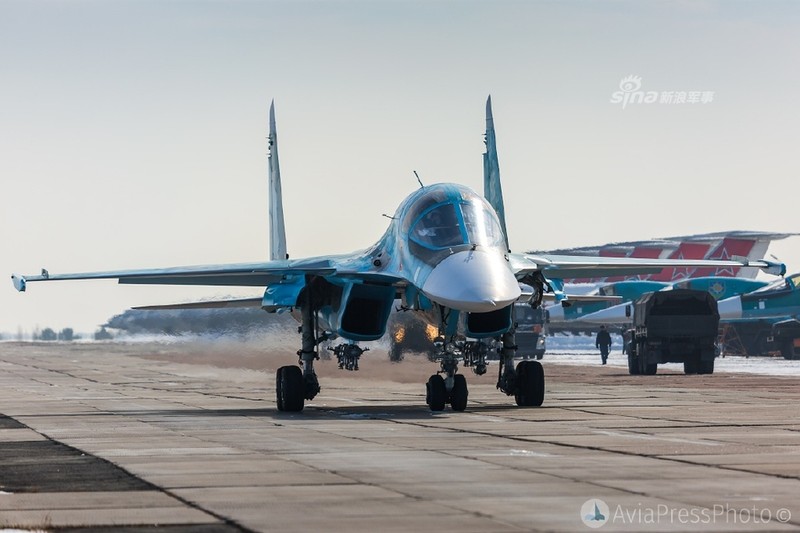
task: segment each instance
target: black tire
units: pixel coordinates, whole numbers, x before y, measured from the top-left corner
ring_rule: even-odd
[[[700,360],[698,363],[698,374],[713,374],[714,370],[714,358],[709,360]]]
[[[537,361],[522,361],[517,365],[516,372],[516,390],[515,399],[518,406],[523,407],[537,407],[542,405],[544,399],[545,385],[544,373],[542,365]]]
[[[657,363],[647,363],[647,349],[646,345],[643,341],[637,348],[637,353],[639,361],[639,369],[641,375],[655,375],[657,372]]]
[[[426,385],[427,387],[427,395],[426,400],[431,410],[435,412],[444,410],[447,402],[448,396],[444,380],[441,375],[435,374],[430,377]]]
[[[453,388],[450,393],[450,405],[454,411],[463,411],[466,409],[468,400],[468,390],[465,376],[457,373],[454,377],[454,381]]]
[[[276,393],[277,407],[280,412],[285,410],[283,394],[283,378],[282,380],[283,371],[285,367],[280,367],[276,373]]]
[[[781,353],[784,359],[791,360],[795,359],[794,348],[794,344],[793,339],[785,339],[781,344]]]
[[[691,375],[700,373],[700,369],[701,363],[698,359],[689,359],[684,362],[684,373],[687,375]]]
[[[639,364],[638,359],[629,353],[627,356],[628,360],[628,370],[630,375],[639,375],[640,373]]]
[[[298,412],[302,411],[304,406],[305,386],[302,371],[298,366],[285,366],[278,369],[276,376],[276,387],[277,403],[279,411]]]

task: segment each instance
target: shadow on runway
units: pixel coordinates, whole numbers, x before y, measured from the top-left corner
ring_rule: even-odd
[[[96,413],[101,416],[109,414],[134,417],[143,421],[151,420],[155,418],[179,417],[240,417],[270,419],[277,422],[283,420],[309,420],[339,418],[356,420],[367,419],[433,420],[433,419],[474,414],[491,415],[509,415],[548,410],[546,406],[535,408],[520,408],[510,404],[480,404],[470,405],[465,412],[456,412],[447,407],[444,411],[432,412],[422,403],[394,404],[388,405],[382,402],[371,405],[335,406],[336,407],[308,405],[302,412],[282,412],[274,408],[205,409],[138,410],[124,411],[116,411],[112,413]]]

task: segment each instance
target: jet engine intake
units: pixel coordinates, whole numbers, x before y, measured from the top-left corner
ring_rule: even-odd
[[[497,336],[509,330],[512,325],[512,313],[513,305],[509,305],[505,307],[494,311],[482,313],[468,312],[466,323],[466,336],[474,338],[483,338]]]

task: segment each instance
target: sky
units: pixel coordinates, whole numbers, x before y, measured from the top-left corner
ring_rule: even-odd
[[[88,332],[132,305],[178,302],[228,294],[254,294],[254,290],[120,286],[111,281],[33,283],[23,295],[12,289],[10,273],[66,272],[259,261],[268,257],[266,135],[269,102],[275,99],[289,252],[294,258],[362,249],[378,239],[399,202],[416,188],[415,169],[425,183],[453,181],[481,190],[485,99],[491,93],[511,246],[515,251],[552,249],[725,230],[800,231],[795,201],[800,124],[800,4],[795,2],[681,1],[538,2],[534,1],[198,1],[0,1],[0,269],[8,281],[0,286],[0,333],[69,327]],[[775,243],[771,249],[793,271],[800,271],[800,236]],[[657,95],[657,102],[613,103],[613,93],[625,89]]]

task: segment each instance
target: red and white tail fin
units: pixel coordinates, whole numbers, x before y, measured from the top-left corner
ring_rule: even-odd
[[[756,240],[749,238],[741,238],[725,237],[720,243],[706,258],[713,259],[728,260],[735,256],[752,258],[751,256]],[[741,268],[736,267],[715,268],[702,268],[698,269],[694,272],[692,277],[718,276],[723,277],[755,277],[755,272],[750,276],[741,276]],[[764,256],[763,255],[753,259],[760,259]],[[750,269],[756,272],[757,269]]]
[[[697,242],[681,242],[678,247],[669,254],[668,259],[704,259],[711,245],[707,243]],[[670,282],[693,277],[696,269],[686,268],[665,268],[659,274],[654,274],[646,279],[653,281]]]

